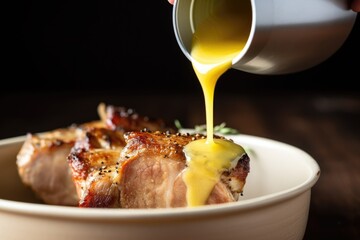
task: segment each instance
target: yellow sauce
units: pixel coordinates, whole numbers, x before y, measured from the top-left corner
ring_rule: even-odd
[[[206,139],[196,140],[185,146],[184,152],[186,154],[188,167],[183,178],[187,188],[187,203],[189,207],[203,205],[205,204],[215,185],[220,179],[221,175],[224,171],[235,167],[238,160],[245,152],[242,147],[228,140],[213,138],[213,107],[215,87],[217,82],[221,75],[231,68],[234,57],[238,55],[245,45],[251,28],[251,12],[250,1],[238,0],[218,0],[210,15],[199,23],[193,36],[192,50],[191,55],[193,59],[192,63],[193,67],[202,87],[205,99],[207,135]]]

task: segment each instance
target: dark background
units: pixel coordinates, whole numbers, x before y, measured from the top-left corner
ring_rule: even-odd
[[[157,1],[103,1],[86,2],[78,1],[27,1],[15,7],[14,13],[9,20],[10,34],[2,34],[8,44],[4,46],[6,51],[3,78],[12,90],[35,88],[78,90],[116,89],[120,91],[139,92],[167,90],[173,92],[198,91],[198,84],[190,64],[177,45],[172,26],[172,6],[165,0]],[[230,70],[219,83],[217,91],[233,91],[262,90],[284,88],[294,90],[354,90],[359,63],[356,58],[359,53],[359,20],[342,48],[334,56],[324,63],[309,70],[297,74],[282,76],[262,76]]]
[[[169,120],[177,116],[167,115],[163,108],[179,108],[177,115],[182,115],[188,106],[172,105],[170,101],[165,100],[167,95],[188,95],[202,99],[202,92],[189,61],[182,53],[177,44],[172,26],[172,6],[165,0],[157,1],[97,1],[93,2],[71,1],[27,1],[13,3],[13,6],[3,9],[8,13],[3,30],[3,58],[0,97],[3,110],[0,114],[0,138],[22,135],[27,131],[39,131],[66,125],[72,122],[81,122],[96,118],[96,106],[100,101],[133,107],[144,113],[153,115],[160,114]],[[325,62],[311,69],[299,73],[280,76],[261,76],[230,69],[217,84],[216,94],[223,95],[229,94],[238,95],[274,95],[301,94],[305,97],[309,94],[338,94],[359,96],[358,75],[359,62],[357,58],[359,54],[359,19],[351,34],[341,49]],[[152,105],[151,96],[164,96],[164,105]]]

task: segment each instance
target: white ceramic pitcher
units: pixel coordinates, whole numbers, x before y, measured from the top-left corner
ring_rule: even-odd
[[[356,19],[357,14],[349,9],[348,0],[238,0],[242,1],[250,1],[250,7],[252,22],[248,34],[248,39],[244,48],[232,62],[232,68],[247,72],[258,74],[284,74],[298,72],[312,67],[326,60],[338,50],[344,43],[352,29]],[[173,25],[176,38],[181,49],[188,59],[192,61],[191,52],[192,37],[197,25],[214,11],[219,0],[178,0],[174,2],[173,15]]]

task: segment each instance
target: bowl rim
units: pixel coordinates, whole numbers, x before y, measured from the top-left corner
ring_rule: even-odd
[[[241,211],[247,211],[251,209],[262,207],[280,202],[297,196],[311,190],[317,181],[320,175],[320,169],[318,163],[306,152],[292,145],[275,140],[246,134],[226,135],[228,139],[236,139],[235,142],[246,142],[246,144],[267,145],[275,146],[288,149],[288,150],[297,152],[297,154],[302,154],[305,161],[311,172],[308,178],[300,184],[288,189],[265,195],[248,199],[244,199],[237,202],[214,205],[209,205],[191,208],[170,208],[148,209],[122,209],[90,208],[80,208],[68,206],[47,205],[40,203],[32,203],[16,201],[4,199],[0,199],[0,214],[3,212],[30,215],[43,216],[58,218],[76,219],[101,220],[133,221],[150,221],[173,218],[182,218],[207,217],[217,215],[228,215],[235,214]],[[19,144],[24,141],[26,136],[19,136],[0,140],[0,147],[8,145]]]

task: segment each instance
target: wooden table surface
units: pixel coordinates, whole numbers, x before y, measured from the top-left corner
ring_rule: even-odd
[[[257,94],[223,95],[215,95],[215,125],[225,121],[228,127],[236,128],[240,133],[273,139],[293,145],[309,153],[319,163],[321,170],[321,175],[319,180],[313,188],[308,224],[304,239],[360,239],[360,95],[355,92],[348,94],[309,94],[303,93],[281,94]],[[197,124],[205,124],[204,104],[201,92],[190,95],[151,95],[129,96],[113,93],[90,92],[82,95],[67,92],[51,93],[37,93],[1,94],[0,100],[3,104],[0,122],[0,139],[22,135],[28,132],[38,132],[97,119],[96,107],[99,102],[134,108],[138,113],[150,116],[161,117],[171,124],[176,119],[180,120],[184,127],[192,127]]]

